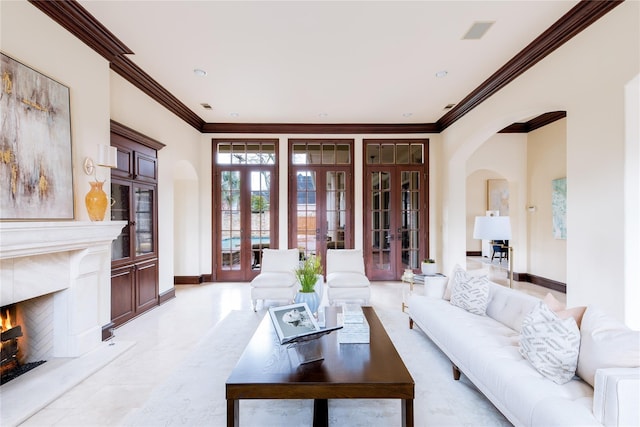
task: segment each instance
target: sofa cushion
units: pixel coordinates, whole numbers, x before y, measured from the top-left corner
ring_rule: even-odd
[[[484,269],[466,270],[459,266],[461,265],[456,264],[451,273],[446,287],[442,298],[448,301],[451,297],[451,293],[454,283],[461,280],[467,280],[472,277],[479,277],[488,275],[488,271]]]
[[[339,250],[331,249],[327,251],[326,259],[327,273],[328,274],[335,272],[346,272],[357,273],[365,275],[363,251],[359,249],[341,249]]]
[[[544,303],[562,319],[565,319],[572,316],[575,320],[578,328],[580,328],[583,316],[587,306],[574,307],[567,309],[565,304],[557,300],[551,293],[547,293],[543,301]]]
[[[631,330],[624,325],[595,306],[588,306],[583,316],[581,328],[581,347],[578,361],[577,374],[586,382],[594,386],[596,370],[602,368],[625,367],[640,367],[640,332]]]
[[[293,272],[263,272],[257,276],[252,280],[250,284],[252,287],[265,288],[280,288],[291,287],[297,284],[297,278]]]
[[[359,273],[349,272],[335,272],[333,273],[329,273],[326,277],[328,287],[346,287],[350,288],[357,287],[367,287],[371,285],[368,279],[365,275]]]
[[[580,347],[580,332],[573,317],[561,319],[544,303],[540,301],[523,321],[520,340],[520,353],[543,375],[558,384],[563,384],[571,380],[575,375]]]
[[[261,273],[278,271],[279,272],[293,272],[299,265],[299,250],[294,248],[295,249],[262,249]]]
[[[471,277],[465,278],[459,277],[454,284],[452,289],[450,303],[455,306],[459,307],[474,314],[486,316],[486,309],[489,302],[489,289],[488,278],[484,277]]]

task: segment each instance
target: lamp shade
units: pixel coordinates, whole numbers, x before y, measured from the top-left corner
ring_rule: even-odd
[[[98,149],[97,164],[104,167],[115,168],[117,167],[117,148],[111,146],[99,144]]]
[[[475,219],[473,239],[492,240],[511,240],[511,232],[510,217],[506,216],[477,216]]]

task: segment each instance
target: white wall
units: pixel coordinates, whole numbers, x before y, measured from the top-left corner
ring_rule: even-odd
[[[566,118],[529,133],[527,146],[528,178],[529,189],[527,206],[533,206],[535,210],[527,213],[529,245],[528,250],[528,272],[538,276],[566,283],[566,254],[567,240],[553,238],[552,227],[552,180],[565,177],[567,168],[566,149]]]
[[[3,1],[1,6],[0,25],[0,49],[3,53],[70,88],[70,98],[72,157],[74,192],[74,215],[76,220],[88,221],[89,217],[83,199],[90,188],[89,183],[94,177],[85,175],[82,166],[85,157],[96,158],[98,144],[110,144],[109,106],[109,77],[108,64],[104,59],[33,6],[25,1]],[[100,283],[110,283],[110,276],[108,268],[97,275],[83,279],[84,295],[95,293],[98,312],[89,314],[98,316],[99,325],[106,325],[111,321],[110,304],[110,286],[105,293],[99,293]],[[107,181],[104,187],[108,193],[110,182],[110,171],[100,167],[98,179]],[[110,213],[106,212],[106,217],[110,218]],[[49,279],[43,276],[42,280]]]
[[[474,150],[504,126],[539,113],[561,110],[567,111],[567,177],[569,192],[568,198],[567,283],[567,301],[570,306],[596,303],[605,310],[621,319],[625,318],[624,258],[618,250],[602,251],[602,247],[623,248],[625,239],[623,225],[624,197],[624,86],[639,72],[640,56],[640,2],[625,2],[568,42],[499,92],[477,107],[441,134],[444,144],[444,183],[443,210],[449,215],[444,221],[444,247],[446,268],[464,260],[465,230],[465,174],[459,173]],[[607,227],[598,230],[594,225],[602,222],[607,217]],[[587,262],[597,256],[599,262]]]
[[[640,300],[640,270],[637,265],[640,258],[640,73],[625,85],[625,237],[625,291],[626,295],[625,304],[625,322],[634,329],[640,330],[640,310],[637,309],[637,305]]]

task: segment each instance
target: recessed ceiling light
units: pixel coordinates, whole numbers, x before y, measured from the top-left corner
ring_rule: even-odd
[[[206,70],[196,68],[196,69],[193,70],[193,73],[197,76],[205,76],[207,75],[207,71],[204,71]]]
[[[406,118],[411,117],[412,115],[412,113],[410,112],[405,112],[407,113],[403,113],[402,116]]]
[[[448,104],[443,108],[446,110],[453,108],[456,104],[452,103]]]
[[[435,76],[439,78],[447,77],[448,73],[446,70],[441,70],[441,71],[436,72]]]
[[[319,112],[318,117],[323,118],[324,118],[328,117],[328,113],[320,113]]]
[[[236,112],[232,112],[231,114],[230,112],[230,116],[235,117],[239,117],[240,114]]]
[[[210,104],[206,103],[202,103],[200,104],[204,109],[208,110],[212,110],[212,106]]]

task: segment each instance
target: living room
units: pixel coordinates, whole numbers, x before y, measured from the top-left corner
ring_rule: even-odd
[[[442,262],[442,272],[446,274],[457,264],[465,265],[469,247],[470,217],[484,213],[469,209],[469,177],[479,170],[490,170],[509,181],[514,231],[514,271],[542,276],[566,283],[566,301],[569,307],[597,303],[601,308],[636,330],[640,325],[637,307],[639,274],[633,267],[640,256],[638,233],[640,227],[638,137],[638,2],[630,1],[622,3],[441,132],[383,135],[387,138],[423,138],[429,140],[429,253]],[[71,92],[72,156],[76,222],[89,220],[83,201],[91,179],[80,170],[84,158],[94,156],[96,144],[108,144],[111,119],[166,144],[159,154],[159,212],[160,294],[170,298],[175,292],[174,276],[203,276],[212,273],[212,138],[278,138],[281,158],[287,158],[287,140],[300,134],[277,134],[201,133],[116,73],[105,58],[26,1],[1,2],[2,52],[68,86]],[[566,260],[560,269],[550,269],[556,260],[545,258],[546,248],[536,244],[533,214],[525,207],[545,203],[531,199],[531,165],[525,153],[534,149],[523,135],[498,134],[505,127],[551,111],[566,111],[566,118],[549,125],[566,138],[566,174],[568,189]],[[286,248],[288,231],[286,203],[280,203],[279,245]],[[381,136],[374,134],[346,134],[354,140],[355,159],[362,159],[363,139]],[[177,224],[184,225],[185,219],[176,217],[176,199],[188,207],[187,228],[176,234]],[[361,221],[354,223],[355,247],[361,247],[365,231]],[[519,153],[504,154],[505,141],[515,139]],[[108,309],[100,314],[101,326],[110,322]],[[363,208],[356,203],[354,217],[363,218]],[[281,193],[286,195],[286,178],[279,179]],[[321,139],[327,135],[310,133],[302,136]],[[98,280],[109,281],[107,270]],[[363,200],[361,190],[354,199]],[[355,180],[362,178],[356,168]]]

